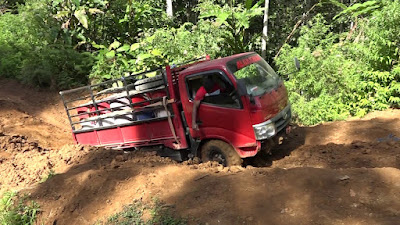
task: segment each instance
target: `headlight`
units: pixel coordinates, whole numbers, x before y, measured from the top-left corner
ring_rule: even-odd
[[[261,124],[253,125],[254,132],[257,140],[260,140],[267,139],[275,135],[276,133],[276,131],[275,124],[270,121],[267,121]]]

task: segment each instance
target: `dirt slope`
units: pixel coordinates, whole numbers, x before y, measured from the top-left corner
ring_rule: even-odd
[[[63,107],[56,93],[37,91],[7,80],[0,80],[0,192],[16,189],[28,194],[41,205],[42,212],[38,224],[91,224],[121,210],[123,206],[139,198],[149,202],[155,196],[159,197],[178,215],[187,218],[190,224],[399,224],[400,218],[400,119],[400,110],[370,113],[366,118],[330,123],[312,127],[297,127],[286,142],[275,150],[272,156],[252,159],[246,168],[238,167],[225,168],[211,163],[188,165],[184,163],[179,164],[167,159],[156,156],[151,152],[126,152],[73,145]],[[38,182],[52,170],[58,174],[43,183]]]

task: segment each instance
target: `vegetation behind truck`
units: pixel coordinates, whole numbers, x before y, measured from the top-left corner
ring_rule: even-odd
[[[203,161],[216,161],[227,166],[241,164],[243,158],[254,157],[259,151],[269,151],[277,138],[287,132],[291,116],[291,108],[283,81],[275,72],[258,54],[249,52],[213,60],[208,58],[195,60],[179,66],[162,68],[115,79],[97,84],[60,92],[71,126],[74,139],[76,143],[116,148],[126,148],[150,146],[163,146],[163,155],[174,156],[179,158],[200,156]],[[211,79],[224,89],[219,94],[206,96],[202,101],[198,110],[196,121],[199,125],[199,130],[192,129],[192,113],[194,97],[206,77]]]

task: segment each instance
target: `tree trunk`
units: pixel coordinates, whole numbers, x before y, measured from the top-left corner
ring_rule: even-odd
[[[168,17],[171,18],[173,17],[173,11],[172,4],[172,0],[167,0],[167,8],[166,12]]]
[[[269,4],[269,0],[265,0],[265,6],[264,15],[263,26],[262,39],[262,43],[261,48],[262,58],[266,59],[266,52],[267,42],[268,24],[268,16]]]

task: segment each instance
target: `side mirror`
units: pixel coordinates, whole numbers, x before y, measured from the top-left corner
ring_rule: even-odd
[[[296,56],[294,59],[295,66],[297,70],[300,70],[300,63],[298,59],[297,58]]]
[[[282,76],[286,82],[287,81],[289,80],[289,75],[293,74],[300,70],[300,63],[298,59],[297,58],[296,56],[294,59],[294,63],[297,71],[293,71],[289,73],[282,75]]]

